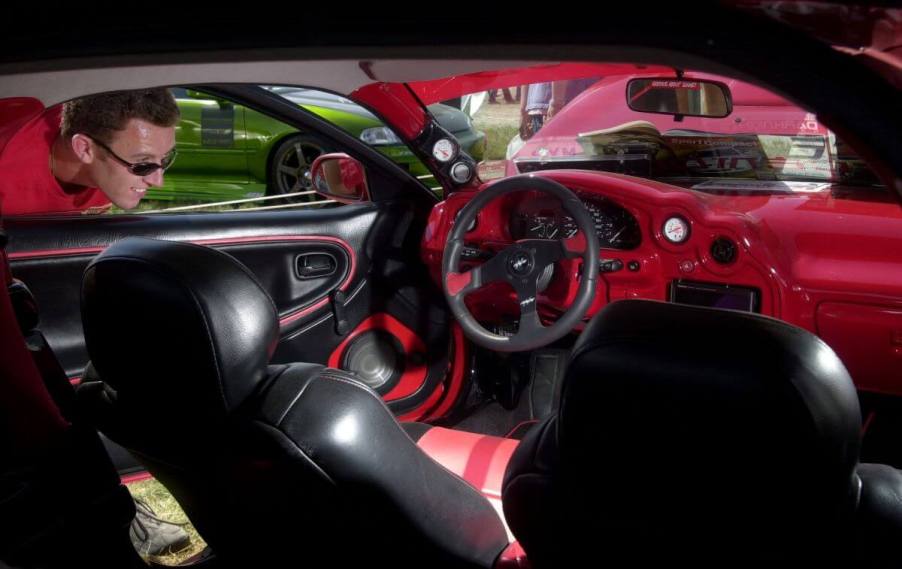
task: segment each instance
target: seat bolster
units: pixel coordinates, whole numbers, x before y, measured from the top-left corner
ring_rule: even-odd
[[[558,526],[554,521],[557,512],[554,505],[558,498],[552,474],[557,466],[557,416],[551,416],[536,424],[524,437],[510,459],[504,478],[502,489],[502,500],[505,518],[511,530],[520,543],[529,552],[530,560],[536,566],[552,566],[559,553],[554,546],[558,541],[541,532],[554,532]]]
[[[282,433],[303,456],[297,459],[298,467],[315,469],[330,480],[342,500],[338,507],[348,509],[341,528],[332,528],[336,535],[366,536],[361,543],[391,545],[399,559],[415,559],[436,566],[490,567],[509,542],[504,525],[489,501],[470,485],[432,459],[417,446],[377,394],[345,372],[306,364],[292,364],[275,379],[257,404],[260,411],[256,419]]]
[[[877,464],[860,464],[857,469],[857,474],[861,481],[861,490],[856,517],[856,530],[858,557],[861,565],[869,567],[883,567],[898,566],[899,558],[899,544],[902,540],[902,471],[887,465]]]

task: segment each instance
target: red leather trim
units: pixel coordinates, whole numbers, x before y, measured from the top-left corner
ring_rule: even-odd
[[[356,255],[353,249],[348,243],[341,239],[329,236],[319,236],[278,235],[274,236],[262,236],[237,238],[204,239],[187,242],[202,245],[228,245],[286,241],[324,241],[338,244],[348,253],[350,260],[350,267],[347,278],[343,281],[339,288],[343,291],[347,290],[353,278],[356,268]],[[106,247],[83,247],[81,248],[36,250],[12,253],[8,256],[12,260],[72,256],[101,253]],[[312,313],[329,303],[326,296],[305,307],[280,317],[280,326],[284,326]]]
[[[515,440],[448,429],[434,426],[419,439],[418,446],[432,458],[471,484],[487,497],[500,498],[504,473],[508,463],[519,442]]]
[[[359,335],[369,330],[382,330],[394,336],[399,342],[404,350],[406,358],[405,370],[397,384],[384,397],[385,401],[390,401],[403,398],[411,395],[421,388],[427,377],[427,367],[423,364],[411,364],[410,355],[414,353],[425,355],[426,349],[424,343],[415,333],[402,323],[387,313],[377,313],[369,317],[359,324],[348,336],[331,354],[328,360],[328,366],[334,368],[340,368],[341,359],[347,346]]]
[[[144,471],[126,475],[120,477],[121,484],[128,484],[141,481],[148,480],[153,478],[152,474],[146,471]]]
[[[32,356],[28,351],[11,302],[6,284],[11,280],[5,251],[0,247],[0,284],[4,285],[0,293],[0,375],[0,415],[4,420],[6,432],[12,443],[6,447],[4,457],[13,460],[23,457],[39,457],[54,444],[69,426],[47,390]]]
[[[21,259],[70,256],[75,256],[89,254],[95,254],[101,252],[106,247],[82,247],[80,248],[56,249],[52,249],[29,251],[14,252],[9,254],[10,260],[17,260]]]
[[[518,541],[514,541],[504,550],[494,564],[494,569],[531,569],[531,565],[524,550]]]
[[[415,421],[422,420],[434,415],[428,412],[428,411],[438,403],[444,391],[444,386],[440,383],[425,402],[413,410],[396,418],[400,421]]]
[[[457,296],[461,290],[470,284],[471,280],[471,273],[469,272],[462,273],[452,272],[447,274],[446,281],[447,293],[452,296]]]
[[[584,253],[586,246],[585,236],[580,232],[570,238],[562,240],[564,246],[569,252],[580,254]]]
[[[329,298],[327,297],[314,302],[315,303],[297,311],[280,318],[280,326],[284,326],[300,319],[308,315],[317,311],[329,303]]]
[[[520,441],[436,427],[433,427],[422,436],[417,443],[422,450],[441,465],[465,480],[482,493],[493,506],[505,526],[509,540],[513,542],[513,536],[505,519],[501,499],[503,479],[507,464]]]

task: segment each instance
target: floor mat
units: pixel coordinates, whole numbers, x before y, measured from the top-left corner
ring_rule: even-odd
[[[531,420],[527,398],[524,393],[521,397],[516,408],[512,410],[506,409],[496,401],[489,401],[476,408],[451,427],[459,430],[502,437],[519,432],[523,425]],[[525,433],[524,429],[520,435]]]

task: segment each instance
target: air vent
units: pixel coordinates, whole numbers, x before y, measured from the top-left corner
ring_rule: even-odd
[[[717,237],[712,243],[710,250],[712,258],[719,264],[726,265],[733,263],[736,259],[737,255],[737,246],[735,242],[728,238],[724,237]]]

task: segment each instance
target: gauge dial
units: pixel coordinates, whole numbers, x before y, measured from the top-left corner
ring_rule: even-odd
[[[524,218],[526,236],[530,238],[549,239],[553,239],[561,237],[561,228],[557,217],[553,215],[535,215]]]
[[[447,162],[455,156],[455,146],[448,138],[442,138],[435,143],[432,150],[433,155],[439,162]]]
[[[666,239],[672,243],[683,243],[689,238],[690,228],[688,222],[684,219],[674,215],[666,220],[663,227],[663,234]]]

